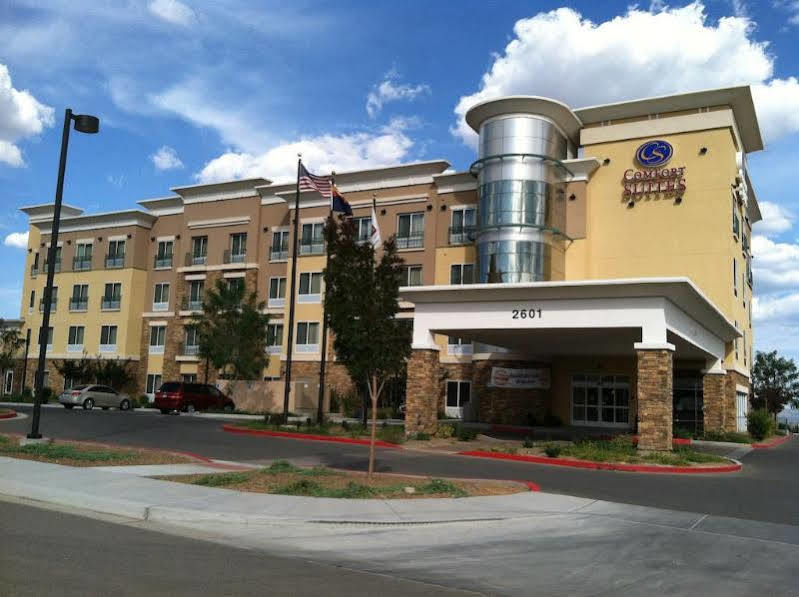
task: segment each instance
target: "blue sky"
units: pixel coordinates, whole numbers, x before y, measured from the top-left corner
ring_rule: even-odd
[[[473,139],[461,120],[466,109],[478,100],[514,92],[556,97],[575,107],[624,99],[751,82],[768,150],[750,156],[751,173],[767,219],[755,229],[757,348],[779,348],[799,358],[799,240],[795,220],[799,204],[794,188],[799,151],[799,3],[795,0],[755,1],[707,0],[703,3],[539,2],[274,2],[165,0],[57,1],[0,0],[0,259],[6,278],[0,289],[0,316],[18,317],[24,255],[19,234],[28,228],[18,206],[53,200],[60,133],[64,107],[101,116],[100,136],[72,135],[64,200],[92,212],[134,207],[137,200],[166,195],[170,186],[256,175],[279,181],[290,179],[298,150],[315,170],[356,168],[443,157],[462,170],[474,159]]]

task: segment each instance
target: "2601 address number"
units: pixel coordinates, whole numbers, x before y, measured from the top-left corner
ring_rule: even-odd
[[[512,319],[533,319],[542,317],[542,310],[540,309],[530,308],[532,309],[512,309]]]

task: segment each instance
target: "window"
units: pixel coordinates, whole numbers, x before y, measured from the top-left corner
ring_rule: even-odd
[[[470,284],[474,283],[474,264],[452,264],[451,267],[450,284],[455,285]]]
[[[743,363],[746,367],[747,363],[747,339],[746,332],[744,329],[743,334]]]
[[[184,345],[182,353],[188,356],[193,356],[198,354],[199,350],[199,338],[197,328],[193,326],[187,326],[185,329],[185,336]]]
[[[356,228],[356,240],[359,242],[368,242],[371,236],[372,225],[372,221],[371,217],[362,217],[360,218],[353,218],[352,220]]]
[[[72,296],[70,300],[69,309],[71,311],[86,311],[88,306],[88,284],[74,284],[73,289]]]
[[[302,231],[300,245],[300,255],[321,254],[324,252],[324,239],[323,235],[324,225],[323,221],[315,223],[306,223],[302,224]]]
[[[403,270],[402,277],[400,281],[400,286],[419,286],[423,285],[422,274],[422,265],[411,265],[405,267]]]
[[[243,297],[245,279],[242,277],[238,277],[234,278],[227,278],[228,289],[232,292],[237,292],[242,293]]]
[[[153,311],[167,311],[169,307],[169,283],[156,283],[154,288]]]
[[[282,261],[288,259],[289,243],[289,230],[277,230],[273,232],[271,249],[270,254],[270,260],[275,261]]]
[[[733,285],[734,295],[738,297],[738,287],[737,283],[738,279],[738,270],[737,259],[733,258]]]
[[[421,248],[424,246],[424,212],[404,214],[398,215],[398,220],[396,242],[398,249]]]
[[[165,342],[166,326],[150,326],[150,333],[149,354],[163,354],[164,350]]]
[[[31,290],[30,294],[29,305],[29,313],[32,313],[34,308],[35,302],[35,290]]]
[[[305,272],[300,274],[299,283],[298,302],[303,303],[320,302],[321,296],[322,272]]]
[[[108,252],[106,258],[106,268],[120,268],[124,266],[125,250],[125,240],[111,240],[108,244]]]
[[[185,383],[196,383],[197,379],[197,375],[192,373],[193,374],[181,374],[181,381]]]
[[[158,247],[154,262],[154,268],[171,268],[173,259],[173,248],[174,244],[172,240],[158,241]]]
[[[52,351],[53,346],[54,328],[51,326],[47,328],[46,345],[46,351]],[[40,334],[43,329],[44,328],[40,328]]]
[[[268,307],[283,307],[285,303],[287,277],[272,277],[269,281]]]
[[[463,413],[463,408],[470,400],[471,386],[471,382],[467,381],[456,381],[447,381],[447,388],[446,407],[445,411],[447,416],[461,417]]]
[[[146,391],[147,394],[152,395],[161,387],[162,383],[162,374],[147,374]]]
[[[449,244],[453,245],[469,243],[473,241],[473,233],[475,229],[476,217],[476,210],[472,207],[467,208],[452,209],[451,224],[449,238]]]
[[[737,202],[735,196],[733,196],[732,201],[732,227],[733,235],[737,238],[740,233],[740,219],[738,213]]]
[[[572,376],[572,424],[579,424],[601,426],[629,426],[629,409],[630,387],[629,376],[619,375],[603,375],[580,374]]]
[[[39,252],[34,253],[34,259],[33,263],[31,267],[31,275],[35,277],[38,273],[39,269]]]
[[[733,342],[734,342],[734,350],[735,360],[737,361],[739,358],[739,338],[735,338]],[[738,324],[737,319],[734,323],[736,329],[738,329]]]
[[[117,325],[103,325],[101,328],[99,351],[102,353],[107,352],[116,352],[117,346]]]
[[[319,322],[298,322],[297,327],[297,337],[296,346],[297,352],[317,352],[319,348]]]
[[[50,308],[51,312],[55,311],[57,307],[58,297],[58,287],[53,285],[50,297]],[[44,311],[44,306],[45,302],[43,297],[40,301],[39,307],[39,311],[42,312]],[[46,289],[43,291],[46,292]]]
[[[207,263],[207,255],[208,241],[207,236],[200,236],[192,238],[191,265],[203,265]]]
[[[473,353],[473,346],[471,340],[467,340],[462,338],[449,336],[447,346],[447,353],[451,355],[469,355]]]
[[[91,269],[92,255],[93,245],[90,243],[78,243],[75,250],[75,254],[73,258],[73,270],[78,271],[82,271]]]
[[[104,293],[101,305],[101,310],[119,310],[121,307],[121,283],[106,283],[105,286]]]
[[[278,354],[282,352],[283,332],[283,324],[273,324],[269,323],[267,327],[266,352],[272,354]]]
[[[737,431],[742,432],[747,432],[747,417],[749,404],[748,393],[746,392],[736,391],[736,404],[737,426]]]
[[[67,352],[73,352],[82,353],[84,348],[84,326],[70,326],[68,332],[68,337]]]
[[[55,248],[54,267],[55,272],[61,272],[62,254],[62,247],[59,246]],[[45,273],[48,267],[48,262],[46,257],[45,264]],[[48,248],[48,258],[49,256],[49,246]]]
[[[196,311],[202,310],[204,290],[204,280],[193,280],[189,282],[189,292],[186,298],[185,308],[189,310]]]
[[[229,259],[225,262],[232,263],[241,263],[245,261],[246,257],[247,233],[236,233],[230,235],[230,246]]]
[[[5,395],[13,393],[13,370],[10,369],[5,372],[3,383],[3,394]]]

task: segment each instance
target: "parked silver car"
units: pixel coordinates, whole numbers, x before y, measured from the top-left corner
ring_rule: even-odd
[[[59,401],[65,408],[70,409],[79,404],[84,410],[90,410],[95,406],[101,407],[105,410],[111,407],[118,408],[121,410],[129,410],[132,406],[130,398],[126,394],[118,392],[110,387],[101,385],[86,384],[76,386],[61,393],[59,397]]]

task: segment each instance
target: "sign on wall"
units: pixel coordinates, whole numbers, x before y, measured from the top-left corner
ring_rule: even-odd
[[[492,367],[490,380],[487,386],[492,387],[518,389],[549,389],[551,385],[550,372],[550,368],[518,369],[514,369],[498,367]]]
[[[686,189],[685,174],[686,166],[672,167],[665,167],[674,154],[674,150],[671,144],[664,140],[657,139],[648,141],[639,146],[635,154],[635,159],[642,169],[626,169],[623,176],[623,195],[625,199],[636,196],[660,193],[672,194],[681,196]]]

